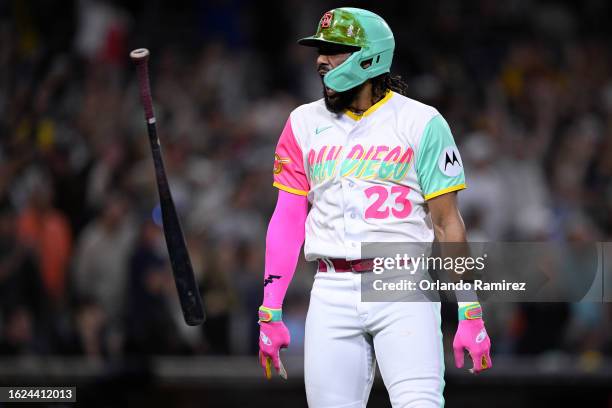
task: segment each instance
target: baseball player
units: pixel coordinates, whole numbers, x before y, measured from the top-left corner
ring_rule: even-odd
[[[290,345],[290,335],[282,320],[282,304],[303,244],[306,260],[318,262],[305,328],[305,382],[308,404],[312,407],[365,407],[367,402],[377,363],[394,407],[438,407],[443,405],[444,370],[439,302],[361,302],[360,276],[372,271],[372,259],[361,259],[361,242],[433,242],[465,242],[465,228],[456,204],[456,192],[466,187],[462,162],[448,124],[436,109],[406,97],[404,84],[390,73],[395,44],[392,32],[384,20],[372,12],[355,8],[338,8],[323,14],[315,35],[301,40],[299,44],[318,48],[317,68],[323,82],[324,98],[296,108],[287,120],[276,149],[274,167],[274,185],[279,189],[277,205],[270,221],[267,235],[263,303],[259,310],[260,336],[260,360],[267,378],[271,378],[272,366],[284,379],[288,376],[280,359],[279,350]],[[459,325],[453,344],[457,368],[463,366],[464,348],[471,354],[475,374],[490,367],[490,341],[485,330],[480,304],[459,303]]]

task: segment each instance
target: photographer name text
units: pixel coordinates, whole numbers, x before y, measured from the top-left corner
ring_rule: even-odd
[[[392,282],[386,282],[381,279],[377,279],[372,282],[373,289],[377,291],[467,291],[471,290],[482,291],[526,291],[526,282],[511,282],[504,280],[500,282],[489,282],[477,279],[469,282],[461,280],[456,282],[443,282],[436,280],[421,280],[417,282],[405,279]]]

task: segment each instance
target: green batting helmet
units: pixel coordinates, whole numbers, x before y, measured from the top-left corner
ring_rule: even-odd
[[[329,71],[324,77],[324,84],[331,89],[340,92],[353,88],[378,75],[390,72],[395,44],[393,33],[387,24],[380,16],[364,9],[343,7],[326,12],[321,19],[315,35],[299,40],[298,43],[306,46],[319,47],[330,44],[354,47],[355,51],[347,60],[337,67]],[[365,68],[361,65],[365,62],[371,63]]]

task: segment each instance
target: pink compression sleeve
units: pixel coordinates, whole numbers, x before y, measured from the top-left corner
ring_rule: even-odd
[[[281,308],[288,287],[293,277],[299,256],[300,250],[305,238],[305,223],[307,215],[307,197],[279,190],[278,198],[275,210],[271,218],[268,228],[266,240],[264,290],[264,296],[263,305],[269,308],[277,309]]]

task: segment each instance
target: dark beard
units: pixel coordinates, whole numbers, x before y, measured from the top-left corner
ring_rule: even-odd
[[[323,76],[321,78],[323,85],[323,94],[326,107],[329,111],[335,114],[340,114],[347,110],[354,101],[357,95],[362,88],[364,84],[355,87],[343,92],[336,92],[333,96],[328,96],[325,90],[325,85],[323,81]]]

